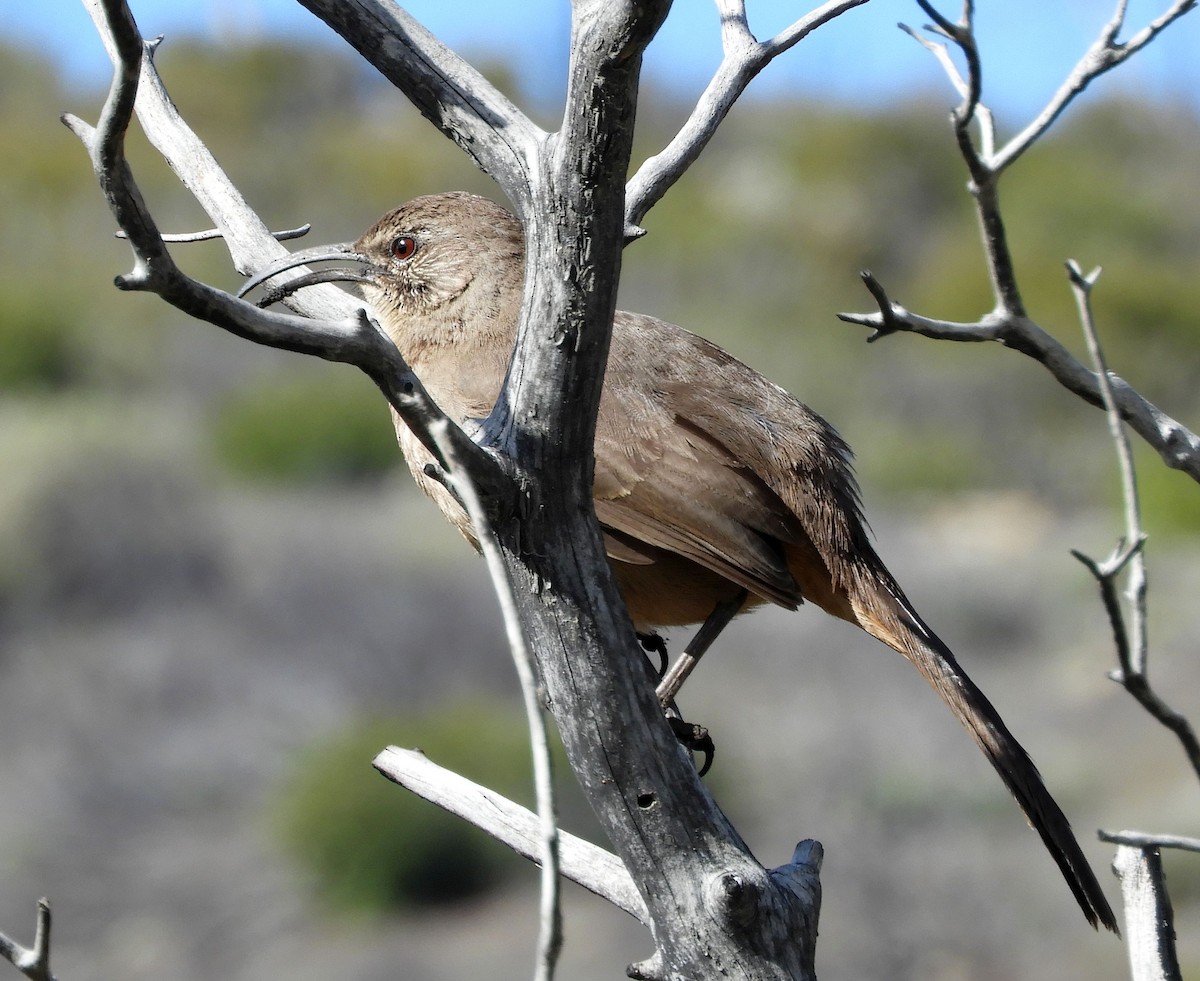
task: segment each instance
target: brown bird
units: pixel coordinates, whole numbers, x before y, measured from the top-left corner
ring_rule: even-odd
[[[712,343],[662,319],[617,312],[596,432],[594,499],[612,568],[637,632],[704,622],[698,654],[733,615],[768,602],[793,610],[804,600],[865,630],[909,659],[956,715],[995,768],[1044,842],[1090,922],[1117,931],[1113,913],[1068,824],[1029,757],[944,643],[925,624],[876,553],[866,534],[848,447],[831,426],[801,402]],[[264,305],[316,282],[359,282],[376,317],[442,409],[458,422],[486,417],[498,396],[513,349],[522,294],[524,247],[522,226],[510,213],[489,200],[463,192],[417,198],[384,216],[355,243],[300,251],[248,281],[241,295],[287,268],[324,260],[351,260],[357,267],[310,272],[266,294]],[[475,542],[469,519],[447,490],[424,472],[432,457],[397,418],[398,439],[416,481],[464,536]],[[687,670],[686,657],[658,691],[666,704]]]

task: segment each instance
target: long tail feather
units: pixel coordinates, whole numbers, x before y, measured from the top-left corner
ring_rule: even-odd
[[[1089,923],[1119,933],[1113,912],[1064,815],[1045,786],[1034,763],[1004,723],[996,709],[962,669],[949,649],[920,619],[898,588],[879,583],[879,589],[865,602],[851,600],[860,626],[907,657],[948,705],[995,768],[1060,869]]]

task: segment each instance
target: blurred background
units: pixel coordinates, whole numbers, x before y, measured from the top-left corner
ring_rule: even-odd
[[[511,669],[483,566],[410,485],[380,396],[351,369],[261,349],[110,284],[129,265],[81,148],[56,119],[66,109],[94,121],[108,81],[103,51],[81,5],[20,5],[0,50],[0,752],[0,929],[28,943],[38,895],[55,904],[55,968],[60,978],[526,978],[536,929],[535,872],[375,774],[369,760],[388,742],[411,746],[525,800],[529,766]],[[827,415],[856,448],[866,507],[884,558],[1032,753],[1105,882],[1111,851],[1093,840],[1097,826],[1195,834],[1200,793],[1175,742],[1105,677],[1114,656],[1094,585],[1068,549],[1106,556],[1121,531],[1115,463],[1103,416],[1059,389],[1040,367],[997,346],[945,345],[900,335],[872,345],[833,314],[873,307],[856,274],[867,267],[909,308],[946,319],[974,319],[992,305],[960,164],[945,120],[953,97],[933,59],[894,25],[925,22],[917,5],[896,0],[856,10],[769,67],[698,163],[646,220],[649,235],[626,251],[622,306],[671,319],[716,340]],[[1124,978],[1122,945],[1087,930],[1057,872],[974,746],[908,665],[863,635],[806,610],[756,613],[727,634],[685,694],[687,715],[709,726],[719,747],[712,787],[765,865],[784,863],[798,838],[817,837],[827,848],[818,971],[826,979]],[[1004,181],[1005,212],[1030,312],[1073,351],[1084,349],[1062,262],[1105,266],[1094,301],[1110,364],[1149,398],[1194,429],[1200,419],[1195,281],[1200,250],[1197,17],[1097,83]],[[352,239],[386,209],[416,194],[461,187],[495,196],[495,186],[296,4],[133,4],[145,35],[168,32],[157,62],[178,107],[272,227],[313,222],[312,242]],[[1152,678],[1169,699],[1199,722],[1197,487],[1138,447],[1151,561]],[[565,67],[567,4],[425,4],[411,8],[546,125],[553,125]],[[979,5],[986,94],[1010,134],[1035,114],[1103,23],[1094,3]],[[639,123],[639,161],[670,139],[720,54],[711,6],[681,3],[650,52]],[[639,925],[572,887],[563,978],[613,978],[652,949]],[[134,170],[162,228],[188,230],[210,224],[139,134],[132,137]],[[1165,855],[1186,973],[1200,970],[1200,864],[1179,853]],[[187,271],[227,289],[239,282],[219,242],[174,248]],[[567,828],[594,837],[588,812],[561,766]],[[784,3],[751,14],[761,34],[788,21]],[[1129,22],[1140,28],[1157,7],[1133,2]]]

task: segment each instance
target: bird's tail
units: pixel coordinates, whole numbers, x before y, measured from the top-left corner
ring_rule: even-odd
[[[874,576],[875,584],[867,600],[850,599],[860,626],[905,656],[914,664],[975,740],[1017,801],[1031,826],[1037,831],[1061,871],[1089,923],[1119,933],[1112,910],[1071,829],[1067,819],[1047,789],[1034,763],[1006,726],[995,708],[962,669],[949,649],[917,615],[897,585]]]

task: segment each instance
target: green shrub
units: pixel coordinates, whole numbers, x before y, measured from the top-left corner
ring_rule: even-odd
[[[0,297],[0,367],[0,389],[49,389],[60,388],[76,380],[78,358],[74,346],[74,329],[72,315],[43,295],[6,289]]]
[[[362,722],[303,753],[283,792],[279,809],[279,826],[288,849],[312,876],[319,895],[333,908],[351,912],[379,913],[394,909],[455,901],[486,892],[527,864],[483,832],[387,780],[372,768],[371,761],[387,744],[421,748],[433,760],[528,806],[533,801],[530,753],[524,718],[515,710],[469,704],[442,708],[426,715]],[[559,776],[571,779],[560,759]]]
[[[215,421],[213,433],[216,457],[229,471],[240,476],[269,481],[319,481],[356,480],[382,475],[402,460],[382,395],[359,373],[337,371],[319,379],[259,385],[223,406]]]

